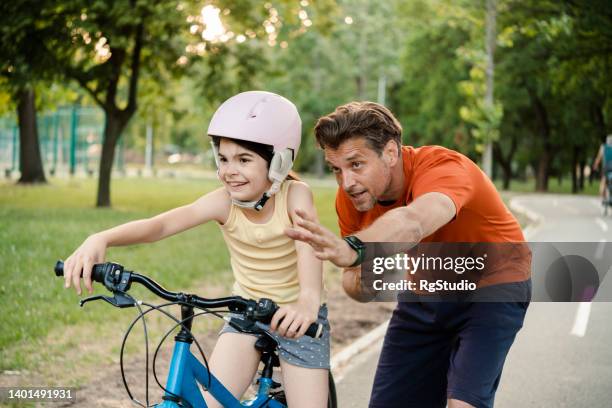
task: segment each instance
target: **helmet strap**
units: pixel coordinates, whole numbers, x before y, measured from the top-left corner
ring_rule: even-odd
[[[241,208],[253,209],[256,211],[260,211],[271,196],[266,193],[264,193],[262,197],[257,201],[251,201],[249,202],[232,199],[232,203]]]
[[[213,157],[217,168],[217,174],[218,172],[220,166],[219,159],[218,154],[219,156],[219,152],[217,147],[211,139],[210,143],[212,148],[213,153]]]
[[[280,181],[274,181],[272,185],[269,190],[265,192],[259,200],[247,202],[248,201],[241,201],[232,199],[232,203],[242,208],[254,209],[254,210],[258,211],[262,210],[267,201],[275,194],[280,190],[280,185],[282,184],[282,180]]]

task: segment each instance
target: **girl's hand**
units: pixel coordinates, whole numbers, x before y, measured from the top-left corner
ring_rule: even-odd
[[[301,296],[296,303],[280,307],[273,317],[270,326],[272,331],[276,331],[282,336],[289,338],[296,339],[304,335],[310,325],[317,320],[319,306],[319,302],[312,299],[307,299]]]
[[[69,288],[73,284],[77,293],[81,295],[80,279],[82,270],[82,275],[85,286],[90,294],[93,292],[91,276],[94,263],[95,264],[104,262],[107,243],[100,235],[94,234],[87,238],[75,252],[67,258],[64,264],[64,268],[65,288]]]

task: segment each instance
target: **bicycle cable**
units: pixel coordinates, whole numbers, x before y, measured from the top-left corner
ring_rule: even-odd
[[[166,391],[167,391],[160,382],[157,376],[155,365],[156,360],[160,349],[163,344],[168,336],[170,334],[180,325],[185,321],[192,318],[203,315],[208,314],[207,312],[200,312],[180,322],[178,322],[163,336],[158,345],[154,354],[153,361],[153,374],[156,381],[159,387]],[[208,387],[205,387],[207,391],[210,386],[211,379],[210,378],[210,373],[208,370],[208,363],[202,352],[201,354],[204,360],[204,364],[208,372]],[[189,331],[190,335],[192,333]]]
[[[123,360],[126,342],[132,330],[138,321],[141,319],[145,320],[144,316],[154,310],[163,312],[171,318],[177,320],[173,317],[159,308],[180,304],[179,302],[171,302],[157,306],[136,301],[133,297],[129,296],[134,300],[134,304],[138,307],[139,311],[139,315],[134,319],[126,331],[123,338],[120,353],[120,367],[123,383],[127,393],[132,401],[144,408],[154,407],[156,405],[149,405],[147,400],[147,405],[143,404],[132,395],[126,380]],[[147,372],[146,381],[146,395],[148,399],[148,333],[145,337],[147,355],[145,359],[146,363],[146,367],[145,368]],[[150,307],[146,311],[142,312],[142,308],[140,308],[140,304]]]
[[[190,317],[186,318],[179,322],[178,319],[175,319],[171,316],[176,323],[162,338],[159,343],[154,354],[153,361],[153,375],[156,382],[161,389],[171,394],[173,394],[166,390],[157,377],[156,368],[156,362],[157,356],[161,347],[170,333],[171,333],[180,325],[187,330],[187,331],[196,343],[197,346],[204,363],[208,376],[207,385],[202,384],[204,391],[209,391],[211,384],[211,374],[207,360],[201,346],[191,331],[184,326],[184,322],[190,319],[208,314],[212,314],[222,319],[223,319],[222,313],[231,313],[228,311],[219,312],[204,308],[204,311],[197,313]],[[168,313],[160,309],[160,312],[167,314]],[[153,305],[145,304],[148,306],[155,306]]]
[[[160,305],[154,305],[144,302],[136,301],[131,295],[124,294],[132,299],[139,310],[139,314],[132,322],[126,331],[122,342],[120,354],[120,367],[123,383],[127,393],[131,400],[143,408],[149,408],[156,405],[149,405],[148,392],[149,383],[148,380],[149,355],[148,338],[148,333],[144,316],[150,312],[155,311],[161,312],[176,323],[166,334],[162,339],[156,349],[153,360],[153,372],[154,378],[159,387],[165,392],[175,397],[191,406],[188,401],[182,399],[177,395],[169,391],[162,385],[157,377],[155,365],[158,352],[163,343],[170,333],[180,326],[188,332],[193,339],[203,360],[208,373],[208,385],[205,389],[210,388],[211,380],[211,375],[205,354],[200,344],[191,331],[183,324],[187,321],[196,317],[208,314],[212,314],[220,318],[224,317],[220,314],[230,312],[218,312],[207,309],[201,312],[180,321],[162,308],[174,305],[181,305],[186,303],[181,301],[170,302]],[[123,362],[124,351],[127,340],[133,328],[140,319],[142,318],[145,335],[146,359],[145,358],[146,382],[146,405],[135,398],[132,394],[127,383]],[[143,312],[141,304],[150,308]]]
[[[184,322],[192,318],[208,314],[212,314],[218,317],[223,318],[223,316],[219,313],[230,313],[228,312],[218,312],[207,309],[204,309],[204,311],[195,314],[191,317],[185,319],[179,322],[178,323],[178,319],[174,320],[177,322],[163,337],[160,341],[158,345],[154,354],[153,361],[153,372],[154,378],[160,388],[165,389],[157,377],[156,368],[155,364],[157,357],[159,351],[166,339],[179,325],[183,325]],[[211,375],[208,364],[207,360],[203,352],[201,347],[195,338],[190,330],[187,330],[196,343],[196,345],[200,351],[200,355],[201,355],[208,374],[208,380],[206,385],[202,384],[205,391],[209,391],[211,384]],[[166,313],[165,311],[159,310],[162,312]]]
[[[126,293],[122,292],[122,294],[132,299],[139,312],[138,316],[133,320],[123,338],[120,353],[120,368],[122,379],[122,381],[128,395],[133,402],[144,408],[154,407],[154,405],[149,405],[149,379],[148,375],[149,359],[148,332],[144,315],[145,315],[154,309],[150,307],[147,311],[143,312],[139,302],[130,295]],[[145,349],[146,353],[145,360],[145,404],[143,404],[133,396],[127,383],[123,362],[124,351],[127,340],[132,329],[136,323],[136,322],[142,318],[143,319],[143,323],[145,342]]]
[[[142,312],[142,308],[138,307],[140,313],[132,322],[124,335],[120,353],[120,367],[122,378],[122,380],[128,394],[132,401],[144,408],[155,407],[148,405],[148,400],[146,405],[134,398],[130,390],[125,377],[125,373],[123,363],[123,359],[126,342],[128,337],[136,323],[142,318],[144,322],[144,316],[150,312],[155,310],[159,311],[161,307],[171,306],[180,303],[176,302],[171,302],[158,306],[146,304],[142,302],[135,301],[135,305],[143,304],[149,307],[145,312]],[[146,365],[145,369],[147,370],[146,384],[147,388],[146,393],[148,397],[148,335],[145,336],[147,356],[146,357]]]
[[[142,320],[144,332],[145,346],[145,403],[146,407],[149,407],[149,354],[148,337],[148,333],[146,324],[146,320],[143,316]],[[140,305],[136,300],[135,305],[139,311],[140,315],[144,316]]]

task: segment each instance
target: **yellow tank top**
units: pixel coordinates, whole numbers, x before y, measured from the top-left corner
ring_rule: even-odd
[[[232,204],[226,224],[220,225],[221,230],[230,253],[231,264],[235,280],[233,288],[233,294],[252,299],[269,298],[281,305],[297,301],[299,294],[299,285],[297,269],[297,255],[295,242],[284,234],[284,230],[292,225],[288,212],[287,206],[288,190],[292,181],[288,180],[282,184],[280,191],[274,197],[274,211],[269,221],[263,224],[254,223],[247,219],[242,208]]]

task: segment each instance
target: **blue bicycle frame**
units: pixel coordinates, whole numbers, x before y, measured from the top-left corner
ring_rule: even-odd
[[[176,341],[166,385],[166,397],[179,396],[191,404],[195,408],[208,407],[197,384],[208,385],[209,377],[209,372],[205,366],[197,360],[190,350],[190,342]],[[210,383],[209,392],[223,407],[230,408],[249,407],[286,408],[286,406],[275,400],[271,399],[270,392],[272,385],[272,378],[260,378],[259,388],[255,398],[247,401],[242,402],[237,399],[210,373]],[[180,406],[176,401],[166,400],[162,403],[157,405],[158,408],[176,408]]]

